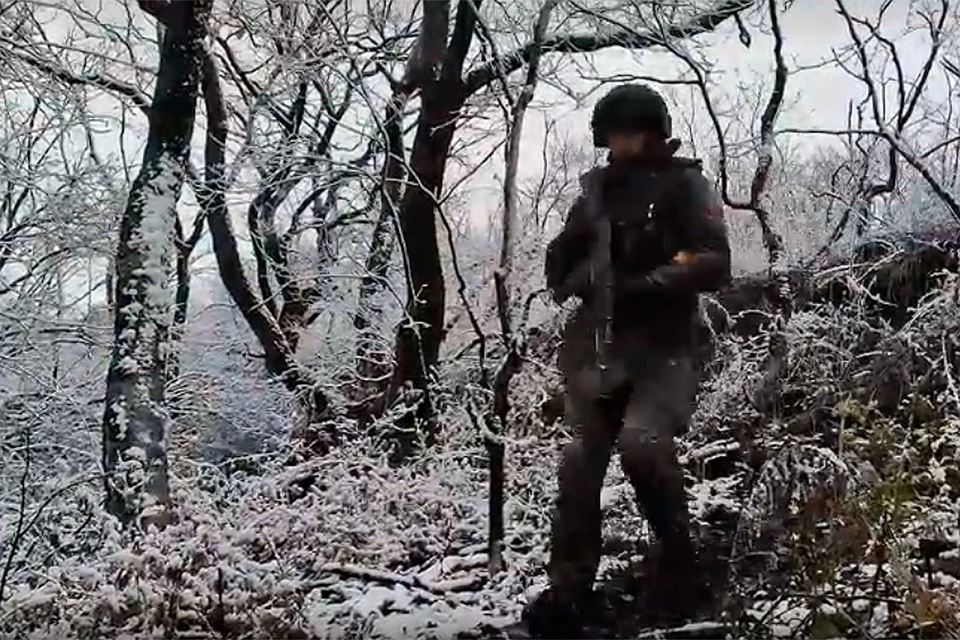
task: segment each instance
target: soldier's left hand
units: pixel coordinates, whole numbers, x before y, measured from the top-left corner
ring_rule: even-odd
[[[631,278],[626,284],[627,288],[632,292],[637,294],[658,293],[669,292],[673,287],[673,282],[677,269],[684,269],[686,265],[674,264],[663,265],[646,274],[635,278]]]

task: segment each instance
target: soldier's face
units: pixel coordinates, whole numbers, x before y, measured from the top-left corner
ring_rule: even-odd
[[[607,138],[607,143],[611,156],[616,159],[624,159],[638,156],[642,154],[646,146],[650,134],[639,132],[610,133]]]

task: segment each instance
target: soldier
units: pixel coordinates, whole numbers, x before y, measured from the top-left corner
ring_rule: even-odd
[[[700,161],[675,157],[679,142],[671,138],[671,119],[663,97],[645,85],[624,85],[611,90],[596,106],[592,120],[595,146],[609,149],[607,166],[593,169],[581,178],[581,195],[571,208],[563,230],[547,247],[546,280],[558,304],[575,295],[583,302],[566,324],[559,359],[566,390],[565,419],[576,435],[565,449],[558,474],[559,492],[553,515],[552,546],[548,570],[551,587],[533,603],[527,613],[532,632],[557,637],[576,633],[584,618],[601,553],[601,488],[614,444],[618,443],[623,469],[633,485],[641,509],[660,542],[661,552],[652,584],[658,597],[657,608],[667,621],[678,622],[695,614],[706,588],[691,535],[683,473],[677,459],[673,437],[683,433],[694,410],[700,375],[696,346],[699,327],[698,293],[720,289],[730,278],[730,253],[720,198],[702,174]],[[598,246],[598,238],[608,241],[610,246]],[[607,262],[595,259],[606,252]]]

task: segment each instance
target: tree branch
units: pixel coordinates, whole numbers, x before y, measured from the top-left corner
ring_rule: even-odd
[[[149,117],[151,108],[150,99],[145,93],[135,86],[103,74],[77,74],[46,61],[35,58],[11,47],[7,52],[11,55],[42,72],[71,86],[91,86],[100,88],[109,92],[121,95],[131,100],[140,111]]]
[[[886,124],[882,107],[883,93],[871,71],[866,44],[856,28],[857,21],[850,13],[843,0],[835,0],[836,5],[846,24],[862,74],[860,78],[866,88],[874,120],[878,128],[879,135],[885,139],[892,149],[918,172],[931,189],[950,211],[954,218],[960,222],[960,204],[940,183],[919,157],[909,147],[901,137],[907,119],[911,115],[938,53],[941,43],[942,28],[949,5],[947,0],[941,0],[942,12],[940,18],[936,23],[928,19],[931,41],[931,51],[925,62],[918,79],[919,87],[914,88],[908,104],[901,104],[896,123],[892,128]],[[901,95],[905,95],[901,87]]]
[[[665,40],[688,38],[715,30],[722,23],[754,5],[754,0],[725,0],[719,6],[684,23],[653,32],[642,33],[631,30],[623,30],[608,34],[573,34],[546,38],[539,49],[544,53],[589,53],[612,47],[620,47],[628,49],[645,49],[664,44]],[[507,75],[527,64],[538,48],[533,41],[523,47],[477,67],[468,73],[465,80],[465,92],[470,95],[485,87],[502,74]]]
[[[225,145],[228,132],[227,111],[214,55],[208,49],[205,56],[202,90],[208,118],[205,158],[206,171],[204,188],[198,194],[198,201],[206,213],[219,273],[226,289],[242,314],[264,350],[266,367],[269,373],[278,377],[288,389],[295,391],[315,385],[312,377],[298,363],[275,317],[267,310],[244,272],[237,242],[232,230],[225,195]],[[327,399],[314,398],[324,405]]]

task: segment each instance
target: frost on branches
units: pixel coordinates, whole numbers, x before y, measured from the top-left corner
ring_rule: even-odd
[[[103,429],[103,451],[107,510],[128,524],[142,515],[146,523],[162,523],[170,499],[166,452],[168,424],[164,399],[170,353],[170,329],[174,299],[170,280],[177,205],[183,181],[195,119],[210,3],[198,1],[161,5],[140,4],[164,25],[155,91],[149,114],[150,127],[140,172],[132,186],[121,224],[116,263],[116,297],[113,352],[108,370]]]
[[[462,403],[446,403],[443,439],[425,455],[400,468],[388,466],[374,434],[356,433],[343,447],[296,466],[285,465],[286,454],[238,459],[228,466],[199,465],[195,479],[172,482],[176,517],[170,525],[130,540],[89,500],[66,494],[50,502],[48,518],[23,539],[25,548],[47,539],[66,522],[78,523],[68,551],[57,550],[11,573],[6,599],[0,602],[0,635],[13,637],[452,638],[496,637],[494,628],[516,619],[530,595],[543,586],[557,457],[562,440],[532,413],[507,436],[505,570],[491,577],[486,570],[486,454]],[[786,331],[790,356],[782,412],[776,419],[743,401],[747,389],[764,375],[767,350],[755,336],[720,335],[721,359],[704,388],[694,426],[679,444],[692,495],[692,509],[703,549],[728,548],[730,561],[775,558],[753,573],[747,565],[731,586],[730,638],[832,638],[943,637],[960,627],[960,514],[957,503],[960,408],[955,351],[960,328],[960,281],[953,275],[932,288],[897,330],[870,316],[861,297],[839,307],[821,306],[798,309]],[[647,555],[645,528],[619,466],[614,462],[603,493],[604,547],[598,586],[614,583]],[[513,389],[523,415],[555,381],[550,366],[522,370]],[[461,398],[469,382],[446,369],[443,392]],[[820,416],[815,429],[804,425],[812,413]],[[757,544],[772,530],[772,546]]]

